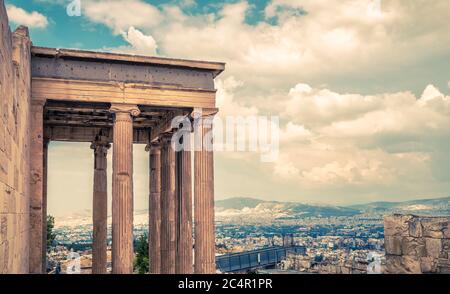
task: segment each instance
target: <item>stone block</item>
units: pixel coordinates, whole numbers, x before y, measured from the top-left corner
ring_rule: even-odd
[[[429,217],[393,215],[385,217],[385,236],[386,258],[386,271],[389,273],[439,273],[450,272],[450,238],[446,237],[450,234],[449,227],[450,217]],[[409,232],[405,237],[405,230]],[[399,249],[399,242],[402,243]]]
[[[385,236],[409,236],[409,221],[414,217],[411,215],[403,215],[396,214],[392,215],[389,215],[384,217],[384,224]]]
[[[422,228],[422,232],[424,237],[433,238],[443,238],[444,236],[444,230],[448,228],[448,219],[446,222],[445,219],[439,218],[426,218],[421,220]]]
[[[6,129],[5,125],[2,124],[4,123],[0,123],[0,151],[5,152],[6,146],[6,142],[5,144],[6,138]]]
[[[8,167],[9,161],[5,153],[6,152],[0,151],[0,182],[7,183],[8,181]]]
[[[7,226],[6,239],[10,241],[11,241],[15,238],[17,233],[19,229],[17,226],[16,218],[16,214],[7,214],[6,216],[7,223],[6,228]],[[14,244],[9,244],[12,245]]]
[[[447,222],[447,226],[445,226],[445,228],[443,230],[443,237],[445,238],[449,238],[450,240],[450,226]]]
[[[409,235],[412,237],[421,237],[423,236],[422,231],[422,227],[421,223],[420,218],[414,218],[410,220],[409,225]]]
[[[7,214],[0,214],[0,243],[4,243],[7,239],[8,229],[8,221]]]
[[[450,260],[448,259],[438,259],[437,262],[437,269],[438,273],[443,274],[450,274]]]
[[[447,253],[450,252],[450,239],[442,239],[442,251]]]
[[[422,273],[421,268],[421,263],[419,258],[412,256],[402,256],[390,255],[386,255],[386,273],[393,274],[418,274]]]
[[[16,212],[15,208],[16,200],[15,202],[14,192],[10,187],[2,183],[0,183],[0,213],[6,214],[10,213],[14,213]]]
[[[425,244],[425,240],[422,238],[407,237],[403,237],[402,239],[402,243],[401,248],[402,255],[406,255],[419,257],[423,257],[427,255],[426,247]]]
[[[4,152],[9,160],[11,160],[11,156],[12,140],[13,140],[11,134],[8,129],[8,126],[5,129],[5,138],[4,145],[5,149]],[[8,124],[9,124],[10,119],[9,121],[8,119]]]
[[[431,257],[421,257],[420,260],[420,264],[422,273],[436,273],[438,270],[437,261],[435,258]]]
[[[442,243],[441,239],[427,238],[425,238],[425,243],[427,256],[435,258],[439,258],[442,250]]]
[[[9,268],[8,266],[10,253],[10,249],[8,241],[4,241],[4,242],[0,244],[0,273],[4,274],[9,273]]]
[[[403,237],[399,236],[385,236],[385,248],[386,254],[395,255],[401,255],[402,253],[402,241]]]

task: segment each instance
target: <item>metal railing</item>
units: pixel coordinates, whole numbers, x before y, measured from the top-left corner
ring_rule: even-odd
[[[289,252],[304,254],[307,249],[303,246],[291,246],[287,247],[276,246],[255,250],[228,254],[216,257],[216,268],[222,272],[234,272],[248,270],[255,268],[264,268],[276,265],[284,259]]]

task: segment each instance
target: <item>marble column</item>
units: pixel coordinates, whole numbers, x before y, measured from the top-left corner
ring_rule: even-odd
[[[113,160],[112,193],[112,270],[113,274],[129,274],[133,272],[133,168],[133,116],[138,116],[140,112],[136,105],[112,104],[110,111],[114,114],[113,137]]]
[[[92,274],[107,274],[107,153],[110,145],[106,138],[99,136],[91,145],[91,147],[94,151],[94,171],[93,194],[93,237],[92,260]]]
[[[150,151],[150,176],[149,215],[149,265],[150,273],[155,274],[161,273],[161,200],[161,148],[159,143],[153,143],[146,146],[146,151]]]
[[[46,272],[47,242],[47,206],[48,200],[47,194],[48,172],[48,148],[50,140],[44,137],[43,146],[43,189],[42,212],[42,221],[43,225],[42,240],[42,255],[44,259],[43,261],[43,265],[42,269],[44,273]]]
[[[35,274],[44,273],[46,261],[46,221],[44,221],[45,213],[45,199],[44,184],[45,180],[44,163],[44,159],[43,114],[45,101],[38,101],[34,100],[31,102],[30,117],[30,128],[31,126],[30,135],[31,135],[30,144],[30,230],[29,261],[29,272]]]
[[[192,219],[192,194],[191,171],[191,151],[182,150],[182,151],[177,152],[177,190],[177,236],[176,273],[183,274],[193,274],[193,252]]]
[[[162,149],[161,150],[161,274],[174,274],[176,269],[176,235],[175,220],[176,216],[175,205],[176,198],[175,191],[175,151],[171,144],[171,134],[165,134],[161,136]]]
[[[194,128],[195,135],[194,168],[194,196],[195,252],[195,273],[211,274],[216,272],[215,263],[215,250],[214,205],[214,169],[212,145],[212,123],[213,115],[204,115],[203,115]],[[205,144],[207,140],[209,144]]]

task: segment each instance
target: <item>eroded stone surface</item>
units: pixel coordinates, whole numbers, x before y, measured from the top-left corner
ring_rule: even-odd
[[[385,239],[386,261],[386,271],[389,273],[446,273],[450,272],[450,239],[446,237],[448,232],[450,217],[425,217],[410,215],[397,215],[385,216]]]
[[[392,236],[409,236],[409,220],[410,220],[412,216],[408,216],[395,214],[397,215],[387,216],[384,219],[385,235]]]
[[[407,237],[403,237],[402,240],[402,244],[401,251],[402,255],[414,256],[421,257],[427,256],[426,245],[426,244],[425,240],[421,238]]]
[[[0,0],[0,140],[0,273],[27,273],[29,267],[28,263],[29,245],[29,193],[28,189],[29,183],[29,131],[30,61],[30,39],[28,35],[28,30],[24,27],[19,27],[13,34],[10,30],[3,0]]]
[[[409,235],[413,237],[422,237],[422,226],[420,220],[416,218],[413,218],[410,222],[409,231]]]
[[[402,253],[402,237],[400,236],[386,236],[385,239],[385,244],[386,252],[389,252],[389,254],[396,255],[401,255]]]
[[[421,268],[421,263],[419,258],[412,256],[395,256],[386,255],[386,272],[392,274],[417,274],[422,273]]]
[[[423,234],[424,237],[435,238],[443,238],[444,236],[443,232],[446,227],[446,225],[444,221],[440,219],[425,219],[421,221],[422,226]]]
[[[424,273],[433,273],[437,272],[437,264],[436,260],[432,257],[422,257],[420,260],[421,268],[421,272]]]
[[[428,256],[435,258],[439,258],[442,248],[442,244],[441,239],[427,238],[425,238],[426,248],[427,257]]]

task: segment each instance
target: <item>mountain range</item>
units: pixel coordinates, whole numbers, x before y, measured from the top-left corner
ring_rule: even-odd
[[[450,215],[450,197],[431,199],[423,199],[400,202],[374,202],[363,204],[344,206],[337,206],[314,204],[308,204],[296,202],[267,201],[255,198],[236,197],[223,200],[219,200],[215,201],[215,216],[218,221],[241,222],[246,221],[250,221],[254,222],[263,221],[299,219],[310,217],[349,217],[358,215],[369,214],[373,216],[380,216],[387,214],[396,213],[426,215]],[[56,217],[55,226],[60,227],[64,226],[69,227],[74,227],[92,224],[92,210],[88,210],[68,216],[62,216]],[[134,224],[140,226],[145,226],[148,222],[148,209],[134,210]],[[108,217],[108,223],[112,223],[110,214]]]
[[[374,202],[363,204],[344,206],[318,205],[293,202],[266,201],[254,198],[242,198],[238,197],[215,201],[216,211],[216,217],[219,219],[238,218],[255,218],[253,217],[280,219],[295,219],[309,217],[328,217],[351,216],[362,214],[369,214],[382,215],[392,213],[404,213],[428,215],[450,215],[450,197],[431,199],[423,199],[400,202]]]

